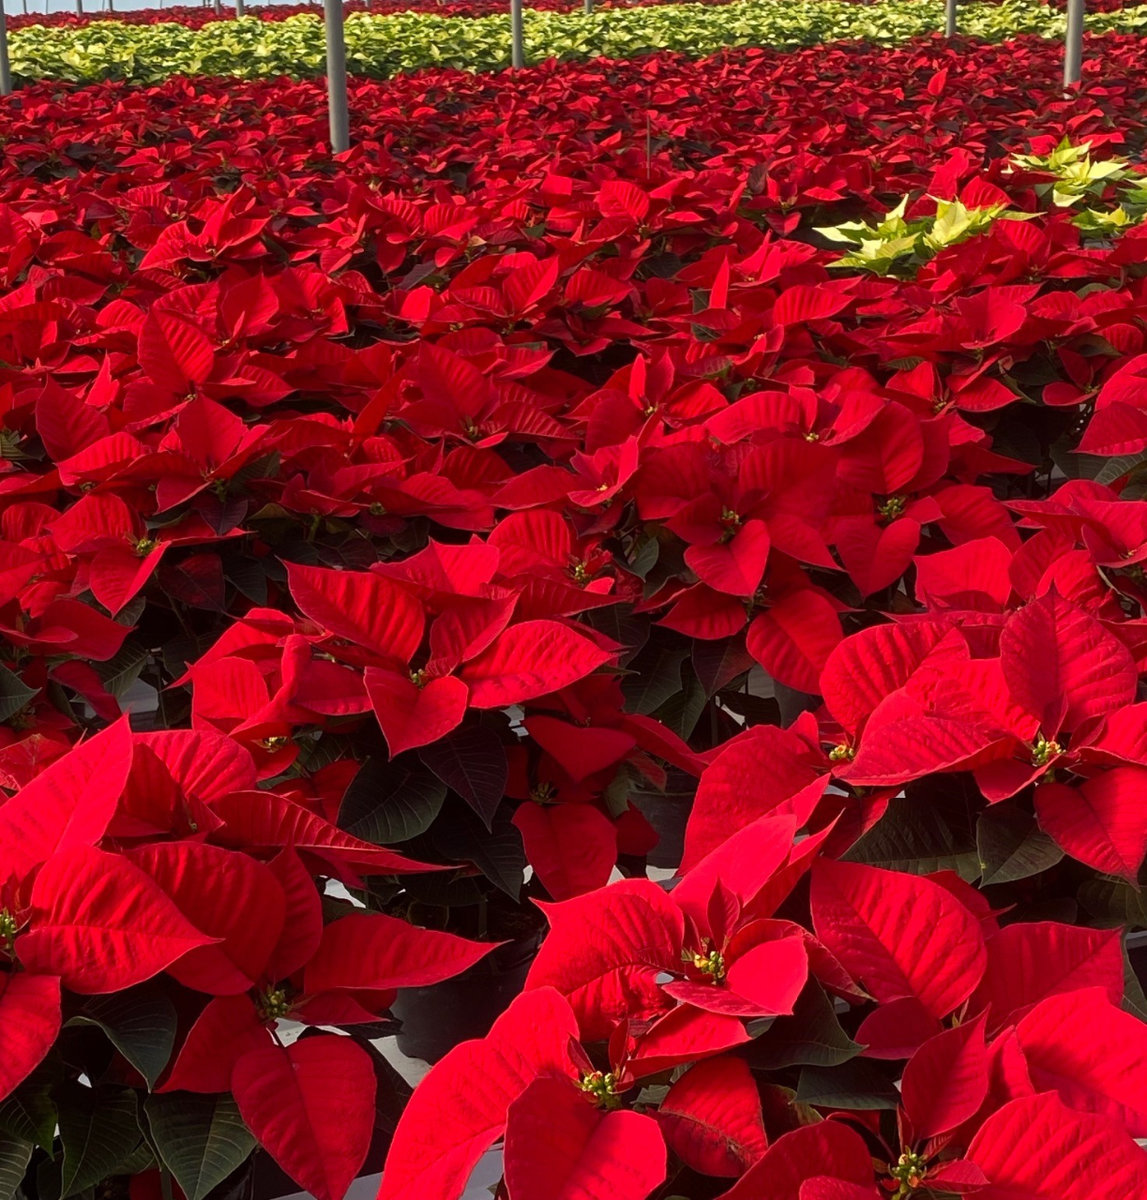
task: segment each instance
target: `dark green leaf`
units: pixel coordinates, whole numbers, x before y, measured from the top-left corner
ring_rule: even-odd
[[[689,740],[708,701],[705,690],[697,679],[689,672],[684,687],[678,690],[676,694],[658,708],[654,715],[665,725],[684,740]]]
[[[798,1102],[822,1108],[836,1108],[852,1110],[896,1110],[899,1102],[899,1094],[894,1083],[870,1060],[856,1058],[836,1068],[805,1067],[801,1072],[796,1094]]]
[[[688,651],[679,648],[658,650],[651,646],[630,667],[635,672],[622,680],[622,690],[626,698],[625,710],[642,715],[650,715],[678,694],[682,687],[681,668]]]
[[[1141,980],[1134,967],[1125,941],[1123,948],[1124,976],[1124,993],[1123,1008],[1147,1023],[1147,1000]],[[1136,957],[1141,966],[1147,966],[1147,946],[1135,950]]]
[[[717,692],[726,688],[738,676],[751,669],[755,661],[745,648],[744,636],[740,636],[712,642],[698,641],[693,644],[691,658],[694,672],[710,698]]]
[[[98,664],[97,669],[104,688],[115,697],[121,697],[139,677],[149,658],[148,650],[140,643],[128,637],[116,656],[106,662]]]
[[[1010,804],[996,804],[982,813],[977,822],[977,846],[982,874],[981,885],[1008,883],[1035,875],[1056,865],[1063,857],[1063,852],[1049,836],[1039,829],[1033,816]]]
[[[826,1068],[838,1066],[859,1054],[863,1047],[849,1037],[840,1024],[831,1001],[819,984],[812,980],[801,994],[791,1016],[777,1018],[766,1033],[749,1047],[749,1060],[752,1066],[762,1069],[776,1069],[799,1065]]]
[[[449,819],[437,822],[431,834],[437,849],[450,860],[472,862],[496,886],[517,902],[523,885],[526,861],[519,832],[504,814],[496,818],[492,831],[487,831],[473,812],[460,804],[451,806]]]
[[[446,796],[446,786],[425,771],[372,758],[367,760],[352,781],[345,794],[339,811],[338,824],[344,831],[381,846],[404,842],[426,831],[439,813]]]
[[[11,1200],[21,1186],[34,1149],[32,1142],[0,1134],[0,1200]]]
[[[39,689],[26,686],[20,676],[4,666],[0,664],[0,722],[7,721],[29,703],[38,694]]]
[[[936,808],[913,797],[902,796],[894,798],[883,818],[854,844],[842,858],[888,869],[923,874],[948,869],[956,870],[965,880],[975,880],[980,874],[978,854],[974,847],[955,835]]]
[[[256,1141],[243,1122],[235,1101],[228,1095],[195,1095],[187,1093],[149,1095],[143,1107],[152,1138],[163,1162],[189,1200],[202,1200],[246,1160],[256,1145]]]
[[[499,805],[504,797],[508,773],[507,755],[502,740],[494,730],[477,725],[457,729],[445,737],[421,749],[419,755],[423,763],[443,783],[461,796],[489,829]]]
[[[52,1096],[52,1077],[49,1071],[41,1067],[0,1104],[0,1131],[14,1138],[32,1142],[50,1152],[53,1144],[57,1122],[57,1111]]]
[[[91,1024],[101,1028],[115,1047],[146,1080],[150,1090],[169,1062],[175,1039],[177,1020],[174,1006],[157,984],[150,983],[118,993],[88,999],[81,1012],[69,1020],[67,1024]]]
[[[77,1084],[68,1089],[60,1099],[59,1128],[63,1151],[61,1175],[61,1197],[73,1196],[105,1180],[116,1173],[122,1161],[136,1149],[141,1136],[137,1118],[135,1093],[132,1089],[114,1087],[86,1088]]]

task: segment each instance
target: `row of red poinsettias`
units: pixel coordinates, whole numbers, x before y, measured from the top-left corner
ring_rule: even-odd
[[[113,1169],[159,1190],[152,1154],[192,1200],[241,1167],[252,1141],[239,1136],[210,1172],[188,1170],[172,1114],[201,1135],[225,1108],[313,1195],[339,1200],[375,1134],[376,1038],[399,988],[432,985],[487,959],[492,942],[552,926],[520,1000],[487,1041],[454,1053],[417,1093],[396,1139],[383,1191],[448,1197],[503,1128],[510,1200],[596,1187],[612,1196],[732,1194],[818,1200],[974,1187],[987,1196],[1134,1195],[1141,1182],[1143,1035],[1115,924],[1134,925],[1147,828],[1138,797],[1147,766],[1141,675],[1147,503],[1137,497],[1145,323],[1141,225],[1097,235],[1077,214],[1109,212],[1134,184],[1135,162],[1060,206],[1049,156],[1065,134],[1099,163],[1143,150],[1142,43],[1108,38],[1105,110],[1044,88],[1056,50],[1033,40],[964,58],[934,44],[863,57],[837,50],[554,68],[496,81],[447,72],[354,88],[359,141],[337,174],[319,153],[322,90],[308,83],[28,90],[4,116],[0,341],[3,730],[3,1091],[53,1097],[62,1141],[17,1135],[33,1171],[54,1156],[82,1191],[75,1078],[91,1080],[103,1112],[126,1111]],[[907,220],[932,216],[936,197],[999,212],[972,238],[873,274],[834,265],[844,251],[814,230],[882,216],[908,194]],[[671,853],[668,811],[691,806],[678,887],[605,881]],[[154,1034],[124,1034],[145,1001]]]

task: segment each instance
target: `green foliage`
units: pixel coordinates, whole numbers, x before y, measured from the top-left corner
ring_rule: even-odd
[[[629,57],[662,49],[706,56],[725,46],[768,46],[782,49],[849,39],[887,46],[943,28],[943,4],[938,0],[920,0],[908,5],[891,1],[864,6],[839,0],[735,0],[727,5],[677,4],[641,8],[564,12],[526,10],[524,26],[527,60]],[[152,84],[172,75],[304,76],[322,73],[324,61],[323,25],[319,17],[307,14],[269,23],[253,17],[210,23],[197,30],[177,24],[131,25],[108,21],[73,28],[30,26],[10,34],[12,69],[18,77],[89,81],[112,78]],[[401,12],[387,15],[353,13],[346,20],[347,65],[352,72],[377,77],[432,65],[485,71],[510,66],[509,17],[445,18],[423,12]],[[969,3],[961,6],[961,33],[997,41],[1023,32],[1062,37],[1065,15],[1033,0],[1005,0],[1001,4]],[[1090,30],[1117,29],[1130,32],[1147,28],[1147,6],[1087,16]]]

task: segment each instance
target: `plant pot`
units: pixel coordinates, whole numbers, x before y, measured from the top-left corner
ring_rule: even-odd
[[[461,975],[434,985],[400,989],[390,1012],[403,1024],[397,1035],[397,1048],[409,1057],[435,1063],[459,1042],[485,1036],[496,1019],[522,990],[530,966],[540,946],[543,934],[540,930],[499,947]]]
[[[684,771],[670,769],[665,792],[631,792],[630,801],[643,815],[658,835],[658,843],[646,856],[646,863],[654,868],[677,869],[683,855],[685,830],[692,808],[697,782]]]

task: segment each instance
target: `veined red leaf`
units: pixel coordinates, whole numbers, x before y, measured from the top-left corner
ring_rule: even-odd
[[[670,1148],[691,1168],[705,1175],[737,1178],[766,1152],[767,1142],[757,1086],[747,1065],[742,1059],[724,1056],[699,1063],[672,1085],[659,1108],[658,1117]]]
[[[553,620],[533,620],[510,626],[484,651],[461,668],[460,676],[470,686],[470,705],[480,709],[501,708],[557,691],[587,676],[610,659],[611,654],[569,627]]]
[[[826,759],[793,731],[769,725],[759,725],[727,742],[701,776],[686,831],[682,871],[689,871],[739,829],[766,815],[795,817],[798,827],[807,821],[829,781]]]
[[[659,972],[679,970],[684,927],[681,911],[660,887],[648,880],[626,880],[562,903],[541,905],[551,928],[528,974],[526,988],[553,987],[568,999],[587,1042],[608,1037],[615,1021],[638,1015],[654,1015],[670,1005],[656,982]]]
[[[1125,645],[1089,614],[1051,591],[1025,605],[1009,619],[1000,636],[1000,661],[1015,701],[1039,722],[1044,735],[1050,739],[1061,727],[1070,731],[1089,718],[1102,716],[1135,700],[1138,675],[1132,655]]]
[[[820,860],[812,868],[811,904],[813,923],[818,937],[846,968],[877,999],[884,1002],[915,996],[934,1017],[943,1018],[956,1009],[976,988],[985,970],[986,952],[979,922],[949,891],[930,880],[855,863]]]
[[[169,311],[152,311],[145,321],[139,334],[138,355],[141,367],[155,383],[181,396],[208,378],[214,365],[214,352],[211,343],[198,328]]]
[[[103,994],[122,990],[155,976],[190,951],[217,941],[190,924],[172,901],[146,873],[120,856],[88,847],[77,847],[57,853],[41,869],[33,886],[30,928],[17,939],[18,956],[30,972],[60,976],[66,988],[82,994]]]
[[[420,686],[415,684],[408,675],[387,668],[367,667],[363,675],[367,693],[392,757],[407,750],[427,745],[449,734],[460,724],[465,714],[470,691],[462,680],[450,675],[428,679]]]
[[[270,1045],[270,1035],[248,994],[213,998],[204,1008],[190,1028],[167,1078],[156,1090],[163,1092],[179,1090],[202,1094],[230,1091],[232,1071],[236,1062],[248,1052]]]
[[[133,757],[131,727],[126,717],[60,757],[0,807],[0,879],[12,873],[21,878],[56,853],[77,846],[93,846],[106,832],[128,778]]]
[[[1070,1110],[1053,1092],[1013,1100],[988,1117],[972,1140],[966,1156],[983,1170],[990,1184],[974,1194],[981,1200],[1127,1200],[1131,1197],[1147,1195],[1147,1156],[1114,1119]]]
[[[216,939],[216,944],[192,950],[169,968],[171,975],[188,987],[217,996],[243,993],[258,984],[285,923],[287,901],[271,869],[244,853],[195,842],[166,842],[141,846],[127,853],[128,859],[143,870],[160,886],[194,927]]]
[[[332,989],[384,990],[433,984],[458,974],[472,966],[499,944],[476,942],[447,933],[419,928],[403,920],[380,913],[355,912],[328,924],[324,929],[321,943],[304,971],[304,990],[311,994]]]
[[[818,687],[829,710],[845,729],[855,734],[870,714],[885,697],[903,686],[927,655],[949,631],[946,622],[921,621],[904,624],[877,625],[861,630],[845,639],[834,649],[824,667]]]
[[[1116,1117],[1133,1137],[1147,1137],[1147,1094],[1142,1083],[1147,1077],[1147,1024],[1113,1004],[1101,988],[1090,988],[1075,992],[1061,993],[1044,999],[1019,1022],[1017,1034],[1033,1083],[1038,1090],[1055,1090],[1073,1108]],[[1086,1036],[1069,1036],[1069,1031],[1086,1031]]]
[[[245,1124],[281,1167],[317,1200],[342,1200],[365,1159],[373,1133],[376,1081],[373,1065],[366,1051],[348,1038],[326,1034],[301,1039],[289,1046],[271,1045],[250,1051],[238,1060],[232,1073],[231,1087]]]
[[[1067,853],[1077,860],[1102,872],[1120,876],[1134,883],[1147,851],[1147,805],[1143,802],[1147,781],[1147,768],[1129,766],[1111,768],[1073,787],[1056,781],[1035,788],[1034,803],[1040,827]]]
[[[325,859],[375,874],[408,873],[445,869],[440,867],[416,862],[383,847],[376,846],[344,832],[327,820],[296,803],[272,792],[256,791],[234,793],[213,802],[212,811],[225,822],[225,828],[215,833],[216,840],[244,849],[292,847],[301,852],[310,852]]]
[[[803,1182],[808,1179],[812,1170],[846,1182],[869,1184],[873,1178],[872,1158],[859,1133],[836,1121],[824,1121],[819,1124],[804,1126],[786,1134],[773,1143],[731,1189],[722,1195],[722,1200],[799,1200]]]
[[[340,571],[287,563],[288,582],[291,594],[301,611],[323,629],[405,669],[421,643],[425,619],[422,607],[416,598],[389,579],[373,572]]]
[[[914,1140],[926,1140],[954,1130],[978,1112],[988,1092],[989,1080],[989,1063],[985,1035],[985,1020],[981,1018],[946,1030],[925,1042],[909,1061],[905,1068],[901,1086],[902,1104],[909,1121]]]
[[[550,987],[521,993],[497,1021],[485,1039],[460,1043],[433,1067],[415,1091],[398,1124],[385,1164],[378,1200],[458,1200],[477,1162],[505,1128],[509,1107],[535,1079],[543,1076],[576,1077],[569,1047],[577,1035],[577,1023],[567,1001]]]
[[[606,1112],[598,1108],[568,1080],[545,1078],[535,1080],[509,1107],[504,1154],[505,1183],[510,1200],[645,1200],[666,1178],[666,1148],[655,1119],[630,1110]]]
[[[1122,1001],[1124,986],[1121,931],[1090,929],[1052,922],[1009,924],[987,942],[987,965],[983,978],[972,999],[973,1011],[984,1006],[990,1007],[988,1031],[995,1032],[1029,1007],[1052,995],[1100,986],[1114,1005]]]
[[[21,972],[0,973],[0,1100],[4,1099],[39,1065],[53,1045],[61,1027],[61,981],[56,976]]]
[[[553,900],[563,901],[605,886],[617,861],[618,849],[617,828],[596,806],[585,804],[541,805],[527,801],[518,807],[512,821],[521,834],[527,860]]]

